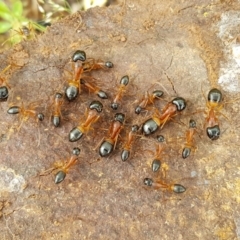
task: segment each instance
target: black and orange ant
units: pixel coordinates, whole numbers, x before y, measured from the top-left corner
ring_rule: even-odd
[[[126,90],[126,86],[128,85],[129,81],[129,76],[125,75],[127,76],[123,76],[120,81],[120,85],[118,89],[117,93],[112,103],[111,104],[111,108],[115,110],[117,110],[119,105],[119,102],[122,98],[123,94]]]
[[[153,172],[157,172],[160,169],[161,165],[161,160],[163,151],[165,147],[164,145],[165,141],[165,140],[164,136],[160,135],[158,135],[157,138],[158,143],[157,145],[155,154],[154,159],[152,162],[152,170]]]
[[[180,112],[184,110],[186,107],[186,100],[181,97],[176,97],[170,102],[166,105],[161,114],[157,112],[153,117],[144,122],[142,127],[143,133],[144,135],[148,135],[152,134],[157,131],[157,130],[161,125],[161,128],[170,120]]]
[[[58,161],[54,162],[54,166],[51,168],[47,170],[42,173],[40,173],[40,177],[41,176],[49,175],[47,174],[54,172],[52,171],[57,171],[57,173],[55,175],[55,181],[54,179],[55,184],[59,184],[60,183],[65,179],[66,175],[69,171],[71,167],[75,165],[77,162],[79,157],[78,157],[81,151],[79,148],[73,148],[71,157],[66,161]]]
[[[90,59],[86,59],[88,60],[84,62],[83,65],[84,72],[89,72],[93,70],[96,70],[101,69],[106,70],[110,68],[114,68],[112,67],[114,66],[112,62],[108,61],[105,62],[101,60]]]
[[[208,94],[207,105],[208,110],[207,115],[205,122],[205,126],[207,135],[211,140],[216,140],[219,138],[220,134],[220,130],[219,123],[218,119],[216,115],[216,111],[220,111],[222,107],[222,102],[221,104],[223,97],[221,91],[216,88],[214,88],[210,90]]]
[[[80,82],[82,85],[86,87],[89,91],[94,93],[97,94],[98,97],[102,99],[107,99],[108,97],[106,93],[96,86],[91,83],[84,81],[86,80],[81,79]]]
[[[20,106],[13,106],[8,109],[8,114],[19,114],[21,122],[21,123],[26,121],[30,118],[33,118],[37,120],[38,121],[43,121],[44,119],[44,114],[37,111],[36,110],[36,106],[37,108],[38,104],[34,102],[34,103],[29,104],[27,108],[24,107],[23,104]]]
[[[81,91],[81,89],[80,78],[84,70],[83,69],[83,63],[86,59],[86,54],[84,51],[78,50],[73,54],[72,59],[73,63],[74,62],[74,78],[68,81],[68,85],[65,91],[65,94],[68,100],[71,101],[75,99]]]
[[[68,161],[63,164],[61,163],[55,163],[55,168],[52,170],[57,169],[59,169],[55,176],[55,184],[59,184],[60,183],[65,179],[66,175],[71,167],[77,163],[79,154],[80,154],[80,149],[78,148],[73,148],[72,155]]]
[[[89,131],[90,128],[93,123],[97,122],[100,117],[99,113],[101,113],[103,108],[103,106],[101,102],[97,101],[92,101],[89,106],[89,109],[87,113],[87,117],[84,123],[82,123],[78,126],[72,129],[69,134],[69,140],[70,142],[74,142],[78,140],[82,137],[85,132]]]
[[[114,117],[114,121],[113,121],[109,130],[109,136],[108,138],[104,138],[99,148],[99,155],[102,157],[107,157],[115,148],[119,134],[123,127],[123,124],[125,119],[125,115],[122,113],[116,113]]]
[[[158,180],[154,181],[154,180],[150,178],[146,178],[144,179],[144,183],[146,186],[153,187],[155,189],[165,189],[172,192],[177,193],[182,193],[186,191],[186,188],[183,186],[179,184],[169,184],[162,182],[164,181]]]
[[[186,144],[185,142],[184,147],[182,151],[182,158],[187,158],[190,154],[192,149],[195,149],[194,142],[194,135],[196,131],[196,122],[192,119],[190,119],[189,124],[189,128],[186,133]]]
[[[58,127],[60,125],[61,117],[61,107],[63,103],[63,95],[61,93],[57,93],[55,94],[53,110],[52,115],[52,122],[55,127]]]
[[[135,109],[135,113],[138,114],[140,114],[142,110],[146,108],[148,104],[153,104],[155,99],[160,99],[163,95],[164,93],[160,90],[156,90],[154,91],[150,94],[147,92],[146,92],[144,97],[141,100],[138,105]]]
[[[28,25],[23,25],[16,29],[12,29],[11,34],[11,35],[7,40],[2,43],[2,47],[6,42],[11,41],[12,44],[15,44],[20,42],[24,40],[29,40],[35,37],[35,29],[37,29],[37,28],[42,31],[45,29],[38,24],[32,22],[28,22]]]
[[[130,156],[130,154],[133,142],[136,136],[137,131],[139,130],[139,126],[138,125],[134,125],[131,127],[131,131],[128,134],[127,140],[124,145],[123,148],[122,152],[121,153],[121,157],[122,161],[126,161]]]

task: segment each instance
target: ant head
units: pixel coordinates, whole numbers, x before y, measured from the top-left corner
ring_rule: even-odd
[[[172,102],[177,108],[177,111],[181,111],[185,109],[186,107],[186,102],[184,98],[180,97],[177,97],[173,99]]]
[[[79,148],[75,147],[74,149],[73,147],[72,154],[78,156],[80,154],[81,150]]]
[[[55,98],[60,99],[64,96],[60,93],[56,93]]]
[[[72,59],[75,63],[76,62],[79,60],[83,62],[86,61],[86,53],[85,52],[81,50],[78,50],[73,54]]]
[[[123,76],[120,81],[120,84],[126,86],[128,85],[129,81],[129,76],[127,75],[125,76]]]
[[[39,112],[37,116],[38,120],[43,121],[44,119],[44,114],[40,113]]]
[[[113,66],[114,66],[112,62],[108,61],[106,62],[105,63],[105,67],[109,68],[113,68]]]
[[[162,135],[158,135],[157,137],[157,141],[160,142],[164,142],[165,140],[164,136]]]
[[[30,30],[27,26],[23,26],[21,29],[22,33],[26,36],[28,36],[26,37],[30,36]]]
[[[92,101],[90,104],[89,108],[92,110],[93,109],[100,113],[101,111],[102,113],[103,105],[100,101]]]
[[[111,107],[113,110],[117,110],[119,105],[118,103],[113,103],[112,102]]]
[[[145,178],[144,180],[144,184],[148,186],[152,186],[153,182],[154,181],[150,178]]]
[[[222,94],[221,91],[216,88],[214,88],[210,90],[208,94],[208,101],[210,102],[214,102],[218,103],[221,102],[223,97],[222,98]]]
[[[189,124],[189,128],[196,128],[196,124],[195,120],[191,119],[190,118]]]
[[[138,105],[135,109],[135,113],[138,114],[140,114],[142,110],[143,109],[139,106]]]
[[[139,126],[137,125],[133,125],[131,129],[132,132],[137,132],[139,130]]]
[[[114,120],[117,121],[119,121],[122,125],[124,122],[125,118],[125,114],[121,113],[116,113],[114,117]]]

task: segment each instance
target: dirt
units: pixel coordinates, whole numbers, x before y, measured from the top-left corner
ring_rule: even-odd
[[[11,68],[3,76],[11,87],[8,100],[1,103],[0,123],[1,135],[0,150],[2,154],[0,165],[0,213],[1,239],[164,239],[222,239],[240,239],[240,211],[239,150],[239,99],[239,87],[233,93],[219,84],[221,69],[227,62],[228,56],[225,51],[224,41],[219,37],[218,27],[222,14],[239,10],[240,4],[236,1],[209,1],[152,1],[146,5],[146,1],[127,1],[121,5],[91,9],[86,12],[79,12],[54,23],[45,33],[31,41],[25,41],[0,55],[1,70],[10,64]],[[71,56],[78,49],[84,50],[89,58],[101,59],[114,62],[114,69],[93,71],[89,74],[96,78],[95,83],[110,95],[109,100],[101,100],[104,106],[104,110],[99,121],[93,127],[90,132],[75,144],[68,141],[69,131],[85,118],[84,114],[92,100],[98,100],[97,96],[84,91],[74,102],[65,101],[63,107],[63,120],[60,128],[53,127],[50,121],[52,104],[55,93],[63,90],[71,76]],[[151,108],[139,116],[134,115],[134,108],[146,90],[150,91],[157,89],[164,91],[163,100],[156,101],[155,106],[161,109],[177,95],[186,99],[187,107],[180,116],[177,116],[151,137],[139,137],[133,146],[131,159],[123,163],[120,158],[121,147],[132,124],[141,124],[155,113]],[[129,75],[130,83],[125,92],[118,111],[126,114],[126,120],[114,152],[107,158],[100,158],[96,147],[108,133],[108,129],[116,112],[109,108],[119,86],[120,78],[125,75]],[[188,190],[180,195],[163,189],[155,190],[142,184],[145,177],[160,179],[160,174],[152,173],[151,164],[156,146],[156,135],[161,134],[165,136],[167,143],[162,160],[167,169],[165,182],[182,184]],[[207,137],[204,129],[207,92],[213,87],[221,88],[224,98],[224,104],[218,115],[221,131],[221,137],[213,142]],[[43,176],[39,175],[53,166],[56,161],[69,159],[73,147],[79,147],[81,151],[79,163],[71,168],[63,182],[57,185],[54,182],[54,173]],[[21,124],[17,115],[6,114],[11,104],[19,105],[23,102],[24,107],[35,101],[38,105],[38,110],[45,114],[44,122],[37,122],[33,119],[29,119]],[[197,132],[194,137],[196,150],[186,159],[182,159],[181,154],[190,117],[197,121]],[[231,34],[233,40],[239,36],[239,29]]]

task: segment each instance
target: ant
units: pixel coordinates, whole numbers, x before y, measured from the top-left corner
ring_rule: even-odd
[[[78,140],[82,137],[85,132],[89,131],[90,128],[93,123],[97,122],[100,117],[99,113],[101,113],[103,108],[103,106],[101,102],[97,101],[92,101],[89,106],[89,110],[87,114],[87,117],[84,123],[82,123],[78,126],[72,129],[69,134],[69,140],[70,142],[74,142]]]
[[[186,158],[190,155],[191,151],[191,150],[195,148],[194,145],[194,135],[196,131],[196,122],[192,119],[190,119],[189,124],[189,128],[186,133],[186,142],[183,149],[182,154],[182,158]]]
[[[18,114],[20,115],[21,123],[28,120],[30,118],[28,117],[34,118],[38,121],[43,121],[44,119],[44,114],[42,113],[40,113],[35,110],[38,105],[37,103],[32,103],[28,105],[28,108],[25,108],[22,102],[21,106],[13,106],[8,109],[7,113],[10,114]]]
[[[164,93],[160,90],[157,90],[153,91],[150,95],[147,91],[145,94],[145,95],[139,103],[137,107],[135,108],[135,112],[136,114],[140,114],[142,110],[146,108],[147,105],[152,104],[153,104],[154,100],[157,99],[161,98],[162,97]]]
[[[122,161],[126,161],[129,157],[130,155],[130,151],[132,147],[133,142],[135,138],[137,131],[139,130],[139,126],[137,125],[133,125],[131,128],[131,130],[128,135],[128,137],[126,143],[125,143],[122,151],[121,156]]]
[[[216,88],[214,88],[210,90],[208,94],[207,105],[208,111],[207,116],[205,121],[206,123],[205,124],[207,136],[212,140],[216,140],[219,138],[220,134],[220,130],[218,118],[216,116],[216,112],[214,111],[220,111],[221,107],[222,109],[222,104],[221,104],[223,97],[221,91]]]
[[[155,172],[156,172],[160,169],[161,165],[161,161],[162,153],[165,147],[164,146],[165,139],[164,136],[160,135],[157,136],[157,141],[160,143],[157,145],[156,152],[154,158],[154,160],[152,162],[152,171]]]
[[[143,123],[142,130],[145,135],[149,135],[152,134],[157,131],[157,129],[161,126],[162,129],[164,125],[165,125],[167,121],[172,120],[170,119],[178,114],[178,112],[179,112],[183,111],[186,107],[186,100],[181,97],[177,97],[172,100],[172,101],[168,103],[162,111],[162,115],[157,112],[154,116]]]
[[[186,191],[186,188],[183,186],[179,184],[168,184],[163,182],[159,180],[155,181],[152,180],[154,179],[149,178],[145,178],[144,180],[144,184],[147,186],[154,187],[156,189],[165,189],[172,192],[177,193],[182,193]]]
[[[123,124],[125,119],[125,115],[122,113],[116,113],[114,117],[114,121],[113,121],[109,130],[109,136],[108,138],[104,138],[99,148],[99,155],[102,157],[107,157],[115,148],[119,134],[123,127]]]
[[[84,51],[78,50],[73,54],[72,59],[73,63],[74,62],[74,78],[68,81],[68,86],[65,91],[65,94],[68,100],[71,101],[75,99],[78,95],[78,94],[81,90],[80,78],[84,70],[83,69],[83,63],[86,59],[86,54]]]
[[[82,84],[90,91],[98,95],[99,98],[104,99],[108,99],[108,97],[106,93],[96,86],[94,86],[94,85],[90,83],[85,81],[86,80],[81,79],[80,82]]]
[[[118,89],[117,93],[112,103],[111,102],[111,107],[113,110],[117,110],[119,105],[119,101],[121,100],[123,94],[126,90],[126,86],[128,85],[129,81],[129,76],[127,75],[125,76],[123,76],[120,81],[120,85]]]
[[[28,22],[28,26],[24,25],[20,27],[17,29],[12,29],[11,34],[11,35],[7,40],[2,43],[2,47],[6,42],[8,42],[10,39],[12,44],[16,44],[22,41],[23,40],[27,40],[31,39],[35,37],[35,30],[32,22]],[[39,25],[35,24],[35,28],[39,28]],[[43,29],[41,28],[40,28],[41,30]]]
[[[89,59],[85,62],[84,62],[83,66],[84,72],[89,72],[93,70],[103,69],[106,70],[110,68],[114,68],[112,67],[114,66],[112,62],[108,61],[107,62],[103,62],[102,60]]]
[[[68,161],[63,165],[61,164],[62,165],[55,164],[58,165],[55,169],[61,169],[56,173],[55,178],[55,184],[59,184],[60,183],[65,179],[66,175],[68,172],[71,166],[75,165],[77,163],[78,157],[80,153],[80,149],[78,148],[73,148],[72,155]]]
[[[52,122],[55,127],[58,127],[60,125],[61,117],[61,107],[63,103],[63,95],[60,93],[56,93],[55,95],[54,104],[52,116]]]
[[[0,77],[0,86],[1,84],[0,91],[0,100],[7,100],[9,93],[8,88],[10,88],[9,84],[8,84],[6,79],[2,77]],[[12,65],[9,65],[1,71],[1,74],[5,73],[11,66]]]

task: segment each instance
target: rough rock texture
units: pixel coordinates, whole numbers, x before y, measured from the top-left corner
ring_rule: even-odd
[[[0,149],[1,153],[0,168],[0,239],[136,239],[203,239],[207,240],[222,239],[240,239],[239,122],[239,100],[235,100],[240,92],[237,68],[239,63],[239,12],[240,4],[236,1],[148,1],[147,6],[145,1],[126,1],[124,5],[105,8],[96,8],[67,17],[48,28],[45,34],[30,42],[23,42],[7,52],[3,52],[0,57],[1,70],[10,63],[12,68],[3,75],[8,79],[11,90],[9,100],[1,103],[0,124],[1,138]],[[93,130],[77,143],[69,143],[67,134],[84,116],[85,109],[96,96],[84,92],[75,102],[65,102],[63,108],[64,119],[61,127],[56,129],[49,123],[51,105],[55,91],[62,91],[66,82],[71,76],[71,54],[78,49],[85,50],[88,57],[112,61],[115,67],[107,72],[102,70],[91,73],[97,80],[97,85],[110,94],[110,100],[103,100],[104,108],[101,120],[93,126]],[[153,113],[150,109],[139,117],[134,114],[134,106],[145,90],[161,89],[165,92],[164,100],[155,102],[160,109],[175,96],[183,96],[187,101],[188,107],[182,115],[164,126],[163,130],[148,138],[138,139],[133,148],[133,156],[128,162],[122,162],[120,158],[120,148],[128,130],[133,123],[140,124]],[[126,74],[130,75],[130,83],[123,98],[120,111],[126,113],[126,123],[114,153],[107,159],[100,160],[96,147],[101,139],[105,136],[114,114],[109,105],[117,89],[120,78]],[[160,189],[156,190],[143,186],[143,179],[147,177],[158,178],[157,174],[153,174],[150,167],[155,149],[155,136],[161,132],[168,141],[162,161],[169,167],[165,181],[169,183],[180,183],[187,188],[186,192],[179,195]],[[216,141],[209,140],[206,136],[204,126],[207,93],[213,87],[217,87],[223,91],[225,105],[218,116],[221,124],[221,137]],[[36,101],[46,116],[44,123],[36,123],[33,119],[23,122],[19,130],[14,126],[19,125],[18,117],[6,114],[9,105],[22,103],[26,105]],[[52,167],[55,161],[69,159],[72,148],[77,146],[82,150],[79,163],[71,169],[64,181],[57,186],[54,182],[54,173],[39,177],[40,173]],[[181,150],[190,117],[197,121],[198,132],[195,136],[196,152],[184,161],[181,157]],[[235,73],[231,68],[234,61]],[[234,14],[235,22],[230,20]],[[232,83],[235,87],[230,89]]]

